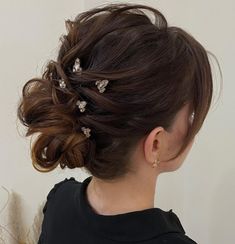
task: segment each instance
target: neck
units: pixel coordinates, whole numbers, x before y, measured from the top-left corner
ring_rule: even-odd
[[[151,177],[146,178],[134,176],[127,176],[119,180],[112,182],[104,181],[97,178],[93,176],[92,179],[88,185],[86,194],[89,203],[95,212],[99,214],[106,215],[110,215],[119,214],[147,209],[154,208],[154,199],[156,182],[157,178]]]

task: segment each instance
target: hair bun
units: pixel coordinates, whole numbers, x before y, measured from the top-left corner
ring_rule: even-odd
[[[158,125],[169,131],[178,112],[186,103],[191,103],[190,110],[194,111],[194,117],[188,131],[184,144],[176,157],[186,148],[188,144],[200,129],[207,114],[211,103],[213,88],[211,68],[205,48],[194,38],[184,30],[175,26],[169,27],[166,19],[160,11],[147,5],[127,4],[108,4],[102,7],[94,8],[77,15],[73,21],[67,19],[66,26],[68,33],[61,38],[62,43],[58,53],[57,62],[50,62],[42,77],[29,80],[23,87],[23,96],[18,108],[18,116],[21,121],[28,129],[26,137],[36,133],[40,133],[32,149],[32,158],[36,169],[50,171],[59,164],[63,168],[83,167],[94,176],[103,179],[112,179],[121,177],[130,172],[134,172],[131,154],[137,143]],[[147,14],[148,9],[154,16],[154,23]]]

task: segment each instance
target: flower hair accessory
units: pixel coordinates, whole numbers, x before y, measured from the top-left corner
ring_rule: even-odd
[[[105,91],[105,87],[106,87],[109,81],[107,80],[98,80],[94,83],[97,85],[97,89],[98,88],[100,93],[103,93]]]
[[[59,82],[60,87],[62,88],[66,88],[66,84],[64,80],[62,79],[60,79]]]
[[[82,127],[81,128],[81,129],[86,136],[86,137],[90,137],[90,133],[91,129],[90,128]]]
[[[110,80],[105,79],[103,80],[96,80],[95,84],[97,87],[100,93],[103,93],[106,89],[105,87],[108,85],[109,81]],[[76,104],[78,107],[80,111],[80,112],[84,112],[86,109],[87,102],[83,100],[77,100]],[[76,58],[73,67],[73,72],[81,72],[82,70],[82,69],[80,65],[80,59],[78,58]],[[86,137],[90,137],[90,135],[91,129],[86,127],[81,127],[81,129],[86,136]],[[62,81],[61,86],[63,86],[64,85]],[[81,85],[80,86],[81,88]]]
[[[77,57],[73,66],[73,72],[77,72],[82,71],[82,68],[80,66],[80,59],[78,58]]]

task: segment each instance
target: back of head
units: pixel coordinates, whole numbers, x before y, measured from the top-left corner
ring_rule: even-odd
[[[161,12],[149,6],[137,4],[109,4],[80,13],[74,20],[66,20],[67,34],[62,36],[60,49],[56,61],[50,60],[47,65],[42,77],[33,78],[24,85],[22,97],[18,109],[18,116],[21,122],[28,127],[26,137],[38,132],[39,134],[32,147],[32,158],[34,167],[41,171],[50,171],[58,165],[71,168],[83,167],[93,175],[103,179],[112,179],[120,177],[132,170],[128,160],[134,147],[139,140],[145,136],[156,126],[162,126],[167,130],[171,130],[171,126],[178,111],[187,103],[192,104],[194,119],[181,150],[179,154],[184,150],[188,143],[199,131],[208,112],[211,103],[213,86],[211,70],[206,51],[201,44],[187,32],[178,27],[168,25],[167,21]],[[109,82],[104,93],[98,92],[95,82],[106,78]],[[76,104],[77,99],[83,99],[87,102],[86,111],[81,113]],[[81,72],[73,72],[73,67],[76,58],[80,59]],[[91,136],[87,138],[81,130],[83,126],[91,128]],[[62,89],[58,84],[61,78],[65,79],[66,89]],[[153,13],[155,20],[153,23],[147,12]]]

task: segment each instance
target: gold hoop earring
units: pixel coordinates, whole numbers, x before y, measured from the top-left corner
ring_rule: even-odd
[[[160,161],[157,159],[155,159],[153,164],[152,165],[153,168],[159,165]]]

